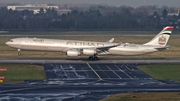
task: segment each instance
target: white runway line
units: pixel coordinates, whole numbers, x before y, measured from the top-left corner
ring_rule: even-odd
[[[117,73],[113,71],[110,67],[106,65],[106,67],[110,69],[115,75],[119,77],[119,79],[122,79]]]
[[[87,64],[97,76],[100,80],[103,80],[98,74],[89,64],[88,62]]]

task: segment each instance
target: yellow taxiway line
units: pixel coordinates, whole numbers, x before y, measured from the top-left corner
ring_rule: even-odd
[[[103,80],[98,74],[89,64],[88,62],[87,64],[91,69],[97,76],[100,80]]]

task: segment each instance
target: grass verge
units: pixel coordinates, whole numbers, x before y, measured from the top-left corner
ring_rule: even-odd
[[[180,71],[180,64],[156,64],[152,65],[146,65],[138,66],[138,68],[153,78],[159,80],[167,80],[180,81],[180,75],[179,77]]]
[[[0,71],[0,76],[5,76],[5,78],[3,84],[21,83],[22,82],[25,80],[45,80],[46,78],[44,70],[44,67],[35,65],[21,64],[0,64],[0,68],[7,68],[7,71]]]
[[[99,101],[180,101],[180,93],[178,92],[174,92],[172,93],[137,93],[123,94],[119,94],[110,96]]]

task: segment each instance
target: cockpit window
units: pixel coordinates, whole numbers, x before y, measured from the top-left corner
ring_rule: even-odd
[[[8,41],[11,42],[13,42],[13,40]]]

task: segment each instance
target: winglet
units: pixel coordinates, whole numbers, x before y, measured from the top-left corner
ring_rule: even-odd
[[[114,41],[114,38],[110,39],[109,41],[106,42],[111,43]]]
[[[116,45],[114,46],[120,46],[122,43],[121,42]]]

